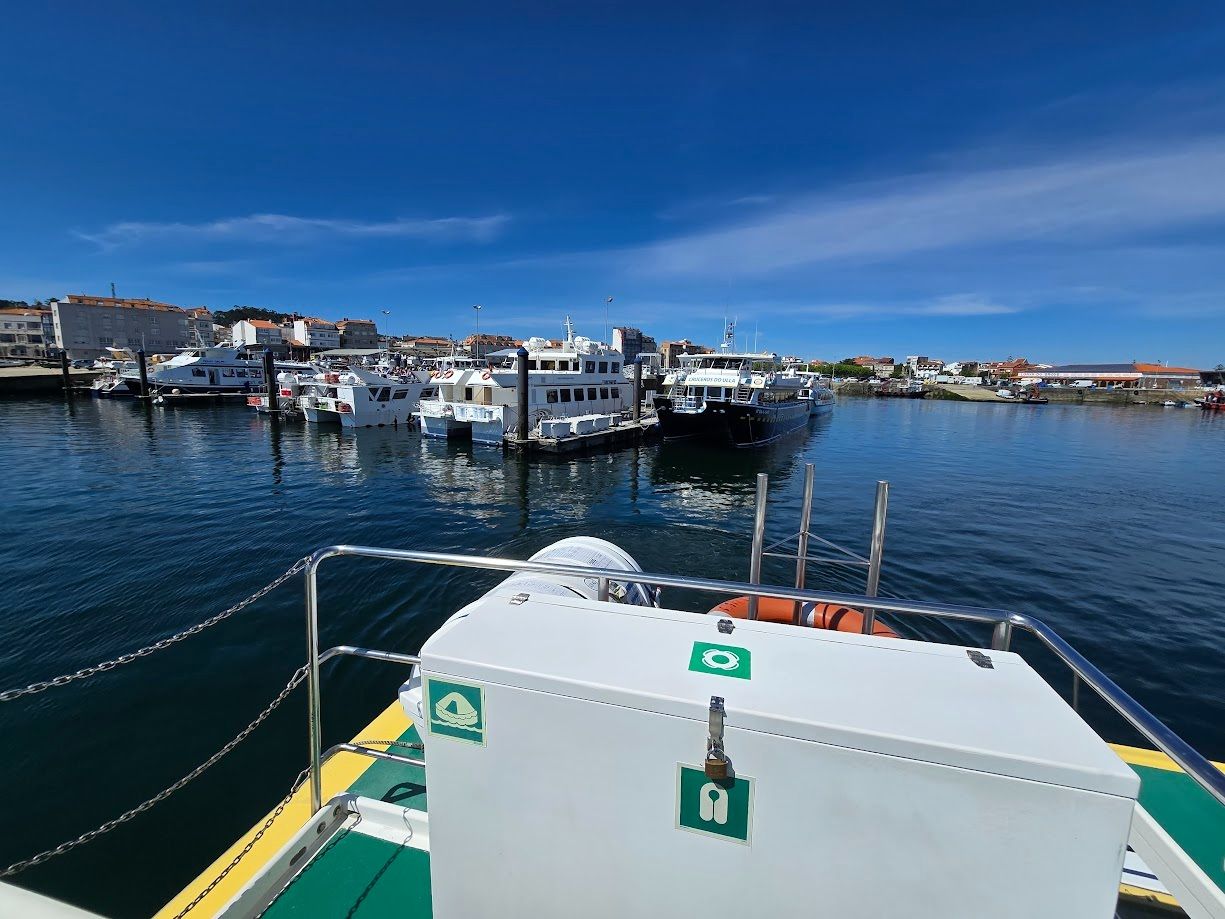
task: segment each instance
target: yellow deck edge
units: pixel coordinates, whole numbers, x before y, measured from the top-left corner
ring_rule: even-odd
[[[300,787],[282,813],[263,837],[243,859],[191,912],[191,917],[213,917],[244,886],[252,879],[270,858],[282,848],[310,817],[309,784]],[[182,911],[240,852],[272,813],[273,807],[228,849],[155,914],[154,919],[170,919]],[[356,754],[342,753],[335,756],[324,765],[322,772],[322,796],[324,801],[348,789],[376,760]],[[412,724],[398,700],[393,702],[353,739],[379,738],[392,739],[400,737]]]

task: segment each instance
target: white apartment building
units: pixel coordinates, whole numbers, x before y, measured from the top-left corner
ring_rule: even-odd
[[[53,346],[54,342],[47,339],[44,326],[44,316],[50,315],[50,311],[33,308],[12,307],[0,309],[0,358],[9,359],[31,359],[47,357],[47,348]]]
[[[295,320],[292,324],[292,330],[290,344],[295,347],[313,350],[328,350],[340,348],[340,332],[335,323],[321,319],[309,317]]]
[[[245,319],[233,324],[230,331],[232,342],[239,347],[273,347],[280,348],[285,345],[283,331],[279,325],[270,321],[258,319]]]
[[[189,331],[192,345],[203,346],[212,346],[217,343],[212,318],[212,313],[205,307],[198,307],[187,310],[189,322]]]
[[[135,349],[145,349],[147,353],[168,353],[191,345],[189,329],[190,318],[185,310],[173,305],[145,299],[132,299],[70,294],[51,303],[57,345],[66,351],[71,359],[89,359],[106,356],[108,347]]]
[[[909,375],[915,379],[933,379],[943,371],[944,365],[943,361],[923,356],[907,356],[906,363],[910,371]]]

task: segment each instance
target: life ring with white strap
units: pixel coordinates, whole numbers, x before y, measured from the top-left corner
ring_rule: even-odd
[[[492,374],[490,370],[486,369],[486,370],[482,372],[481,377],[484,380],[489,380],[492,378]]]
[[[452,377],[454,373],[454,369],[447,369],[443,375],[443,379],[448,379]]]

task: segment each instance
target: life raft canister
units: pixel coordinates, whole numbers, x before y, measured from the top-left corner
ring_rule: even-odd
[[[860,610],[840,605],[807,602],[801,605],[801,626],[851,633],[862,633],[864,616]],[[760,597],[758,603],[758,620],[786,624],[793,624],[795,601],[778,598]],[[712,608],[709,614],[721,614],[743,619],[748,617],[748,598],[743,596],[730,599]],[[880,637],[898,637],[897,633],[877,619],[873,624],[872,635]]]

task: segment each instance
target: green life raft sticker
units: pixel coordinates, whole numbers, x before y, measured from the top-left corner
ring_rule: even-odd
[[[484,746],[486,738],[486,729],[483,688],[477,685],[448,680],[429,678],[425,682],[425,701],[428,713],[429,732]]]
[[[738,775],[725,781],[713,781],[707,777],[702,767],[677,764],[677,810],[676,825],[679,829],[727,839],[747,845],[751,843],[754,779]]]
[[[751,678],[751,653],[747,648],[694,641],[688,669],[691,671],[747,680]]]

